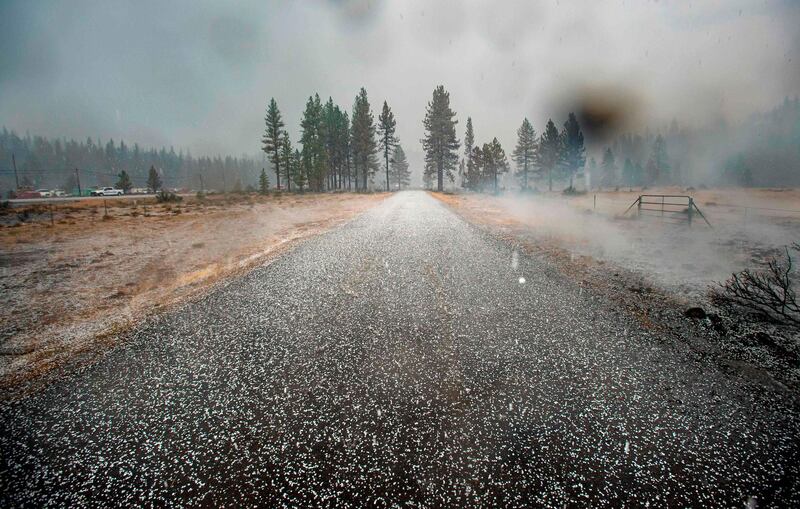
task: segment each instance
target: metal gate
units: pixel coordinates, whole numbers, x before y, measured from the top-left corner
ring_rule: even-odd
[[[696,205],[692,197],[681,195],[640,195],[633,204],[630,205],[624,214],[627,214],[635,205],[637,208],[637,213],[639,217],[644,216],[649,216],[660,217],[662,221],[680,224],[687,223],[691,226],[696,215],[702,218],[705,223],[710,227],[711,225]]]

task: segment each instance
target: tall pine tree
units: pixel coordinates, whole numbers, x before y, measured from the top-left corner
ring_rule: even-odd
[[[352,116],[351,141],[352,162],[356,180],[356,188],[358,188],[359,171],[361,179],[361,189],[366,190],[368,185],[368,180],[377,168],[377,160],[376,155],[378,148],[375,138],[376,130],[366,90],[362,87],[355,99]]]
[[[378,126],[379,140],[380,146],[385,160],[386,182],[386,190],[390,191],[389,168],[390,155],[397,143],[395,135],[396,127],[396,122],[393,114],[386,101],[384,101],[382,111],[378,118],[379,122]]]
[[[563,151],[562,158],[564,169],[569,179],[569,188],[573,189],[573,179],[578,170],[584,166],[585,162],[585,158],[584,137],[574,113],[569,113],[568,119],[564,124],[562,148]]]
[[[301,123],[301,134],[303,174],[305,181],[311,190],[322,191],[324,186],[325,174],[327,168],[324,131],[323,108],[319,95],[316,94],[308,99]]]
[[[481,151],[483,167],[483,171],[486,178],[491,184],[494,193],[497,194],[499,190],[499,175],[508,171],[509,167],[505,152],[495,136],[491,143],[484,144]]]
[[[539,143],[539,161],[543,171],[547,173],[548,183],[548,190],[552,192],[553,182],[553,172],[560,159],[562,152],[562,138],[559,134],[551,118],[546,125],[544,133],[541,135]]]
[[[466,123],[466,128],[464,140],[464,159],[462,181],[462,186],[471,189],[476,189],[479,184],[480,178],[479,172],[474,158],[473,149],[475,146],[475,138],[472,120],[468,116]]]
[[[607,147],[603,155],[601,166],[602,166],[602,176],[600,182],[601,186],[606,187],[610,187],[616,184],[617,178],[616,174],[617,172],[616,164],[614,155],[610,147]]]
[[[401,144],[397,143],[393,152],[391,160],[391,182],[396,185],[399,190],[402,190],[404,186],[408,186],[410,182],[409,164]]]
[[[523,190],[528,190],[530,176],[534,169],[536,163],[537,141],[535,130],[526,117],[517,131],[518,141],[513,153],[512,157],[517,167],[516,175],[520,181],[520,185]]]
[[[437,180],[437,191],[443,191],[443,180],[445,175],[452,181],[454,180],[453,171],[458,163],[458,156],[457,151],[460,145],[456,135],[455,127],[458,121],[454,118],[456,114],[450,107],[449,93],[440,85],[433,92],[432,101],[428,103],[423,124],[425,131],[425,137],[421,140],[425,154],[426,174],[430,174],[435,172]]]
[[[291,175],[291,168],[293,152],[291,143],[288,132],[284,131],[281,139],[280,154],[280,163],[285,173],[285,179],[288,191],[291,191],[292,178]]]
[[[284,125],[282,118],[275,99],[271,98],[265,118],[266,130],[262,140],[263,144],[262,150],[267,153],[275,169],[277,186],[280,190],[280,166],[280,150]]]

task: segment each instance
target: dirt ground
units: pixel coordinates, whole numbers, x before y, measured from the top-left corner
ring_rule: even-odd
[[[771,257],[784,255],[785,247],[800,240],[800,189],[729,189],[687,190],[668,188],[646,190],[646,194],[690,194],[711,225],[696,220],[690,228],[684,221],[675,223],[656,217],[636,217],[636,210],[623,214],[643,191],[601,192],[569,197],[557,193],[526,195],[433,194],[467,220],[519,246],[520,250],[546,256],[557,269],[605,296],[606,305],[632,312],[647,326],[663,330],[665,335],[677,337],[700,355],[713,355],[728,369],[753,377],[764,383],[788,388],[800,397],[800,338],[792,332],[765,325],[748,327],[708,320],[691,320],[684,316],[685,309],[698,306],[711,313],[715,312],[708,299],[709,290],[734,272],[762,267]]]
[[[179,203],[158,204],[151,200],[108,201],[107,215],[102,202],[90,200],[54,205],[52,223],[48,205],[4,210],[0,222],[0,389],[7,395],[74,360],[94,358],[113,344],[119,333],[158,310],[199,295],[221,279],[265,262],[298,240],[320,233],[349,219],[385,198],[385,194],[290,195],[189,198]]]

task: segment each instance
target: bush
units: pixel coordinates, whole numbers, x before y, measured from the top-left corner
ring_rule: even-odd
[[[585,195],[587,191],[580,191],[575,188],[571,186],[562,191],[562,194],[569,196]]]
[[[175,193],[170,191],[162,190],[156,194],[156,198],[158,203],[167,203],[178,202],[182,201],[182,197],[179,196]]]
[[[712,303],[731,316],[757,321],[768,322],[787,326],[800,332],[800,303],[798,303],[792,275],[793,261],[788,247],[785,249],[785,258],[774,258],[769,261],[766,270],[755,272],[748,269],[732,275],[728,280],[711,289],[710,296]],[[796,243],[791,247],[795,251],[800,251],[800,244]]]

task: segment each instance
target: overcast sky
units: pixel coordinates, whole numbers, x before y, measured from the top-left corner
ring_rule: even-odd
[[[258,153],[265,106],[271,96],[277,100],[294,142],[298,139],[300,114],[309,95],[317,92],[350,110],[359,87],[366,86],[376,117],[384,98],[395,111],[399,135],[415,168],[421,164],[420,140],[425,106],[437,84],[449,89],[461,139],[466,117],[472,116],[479,143],[497,136],[510,153],[516,129],[526,115],[539,133],[550,115],[560,127],[575,95],[588,90],[612,93],[628,106],[634,123],[654,125],[672,118],[695,123],[723,117],[733,121],[755,110],[763,110],[800,91],[800,2],[782,1],[534,1],[503,2],[431,1],[248,2],[186,1],[0,1],[0,124],[20,132],[81,138],[88,136],[190,149],[194,155]]]

